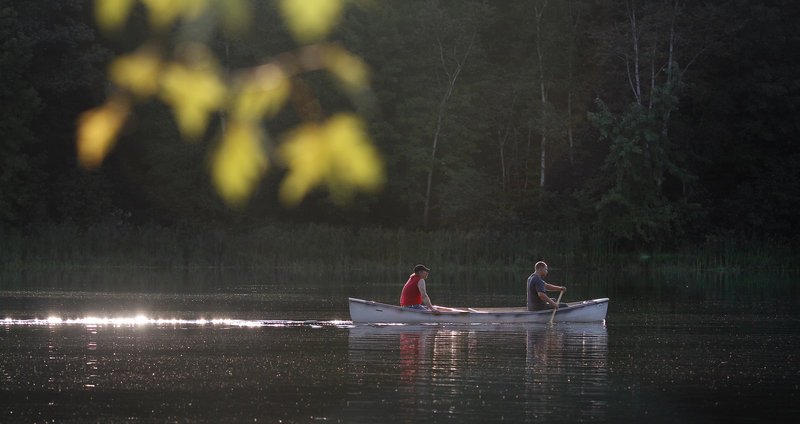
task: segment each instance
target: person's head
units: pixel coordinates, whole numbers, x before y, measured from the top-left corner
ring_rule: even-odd
[[[425,266],[421,264],[419,264],[414,267],[414,273],[424,278],[427,277],[428,273],[429,273],[430,269]]]
[[[535,264],[535,271],[538,275],[543,276],[547,275],[548,271],[548,266],[544,261],[540,261]]]

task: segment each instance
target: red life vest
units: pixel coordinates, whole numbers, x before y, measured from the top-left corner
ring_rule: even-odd
[[[409,279],[403,288],[400,302],[401,306],[404,306],[421,304],[422,300],[418,285],[419,280],[423,278],[419,275],[413,274]]]

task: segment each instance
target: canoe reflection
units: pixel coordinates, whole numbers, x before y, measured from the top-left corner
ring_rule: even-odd
[[[417,325],[383,326],[356,325],[349,330],[349,391],[361,417],[376,420],[399,417],[378,410],[371,412],[356,405],[379,407],[388,403],[395,406],[393,413],[400,414],[401,420],[424,418],[423,412],[436,411],[462,417],[529,421],[568,403],[585,403],[581,413],[596,418],[603,418],[607,404],[608,378],[608,339],[605,324],[521,325]]]

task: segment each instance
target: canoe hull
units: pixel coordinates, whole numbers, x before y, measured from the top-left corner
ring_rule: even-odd
[[[553,310],[533,311],[528,311],[523,308],[509,308],[469,309],[454,311],[442,311],[438,316],[428,311],[416,310],[405,308],[399,306],[358,299],[350,297],[349,302],[351,319],[355,323],[370,323],[381,324],[398,323],[407,324],[430,323],[549,323]],[[599,322],[604,321],[608,309],[609,299],[603,298],[570,303],[568,307],[560,308],[553,317],[553,322]]]

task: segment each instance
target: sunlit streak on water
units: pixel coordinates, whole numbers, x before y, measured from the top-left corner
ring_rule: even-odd
[[[45,319],[36,318],[32,319],[15,319],[8,317],[0,321],[0,325],[42,326],[83,325],[88,327],[101,326],[129,327],[138,326],[214,326],[237,327],[291,327],[302,326],[314,328],[329,327],[337,327],[344,328],[352,326],[352,322],[343,320],[331,320],[327,321],[307,320],[303,321],[295,320],[248,320],[224,318],[218,319],[207,319],[203,318],[193,319],[177,319],[149,318],[143,315],[138,315],[134,317],[118,317],[112,318],[106,317],[63,318],[56,316],[51,316]]]

